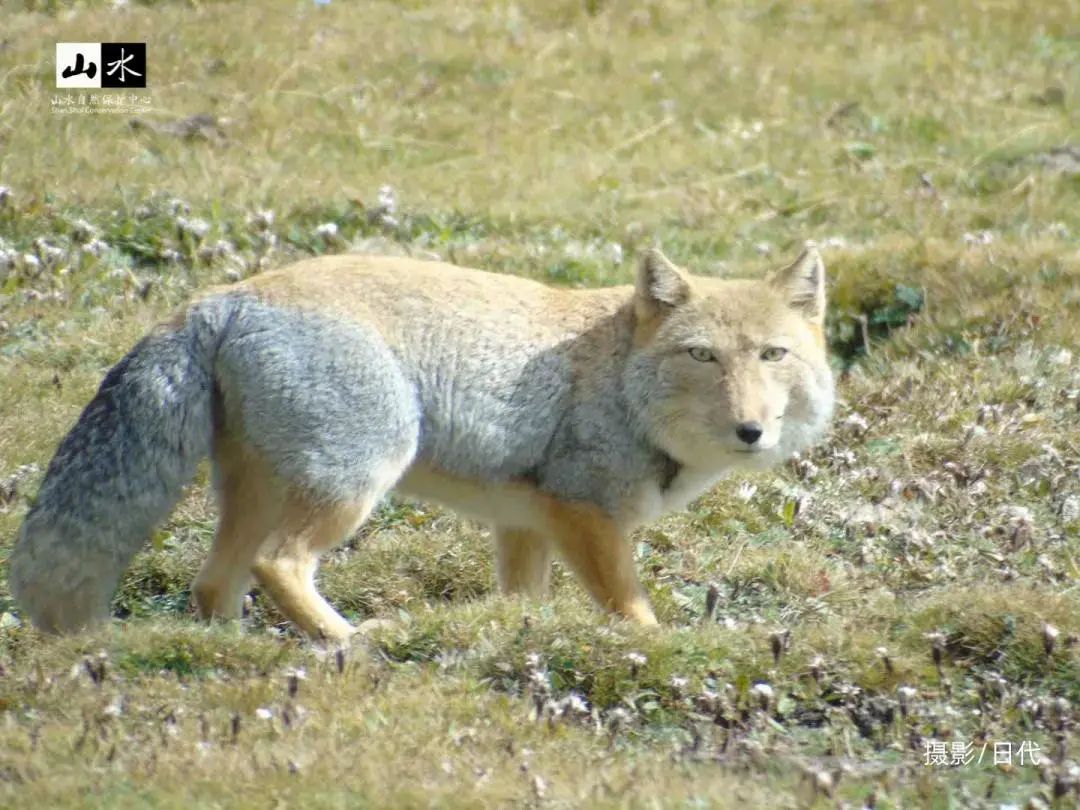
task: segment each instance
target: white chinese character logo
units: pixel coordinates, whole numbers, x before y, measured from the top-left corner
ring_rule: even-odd
[[[113,76],[120,69],[119,81],[124,82],[126,79],[126,74],[129,73],[136,77],[140,77],[143,75],[130,68],[126,67],[127,63],[134,59],[134,55],[125,55],[125,51],[121,47],[120,54],[120,58],[114,61],[108,63],[109,69],[106,75]]]

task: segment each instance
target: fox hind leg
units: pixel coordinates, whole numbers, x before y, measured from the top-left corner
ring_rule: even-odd
[[[354,499],[346,500],[325,500],[298,488],[291,489],[286,497],[278,523],[260,549],[253,567],[255,578],[281,611],[305,633],[315,639],[344,640],[355,630],[319,593],[315,585],[315,576],[321,554],[336,547],[355,531],[383,496],[395,484],[411,461],[416,448],[410,448],[409,452],[395,461],[388,461],[379,467]]]
[[[214,445],[215,474],[220,513],[218,526],[210,553],[193,584],[192,591],[194,601],[200,615],[208,619],[214,617],[228,619],[241,618],[243,598],[253,583],[252,566],[263,543],[280,520],[285,486],[259,454],[235,440],[218,435]]]
[[[497,577],[501,591],[505,594],[515,594],[533,597],[542,597],[547,591],[550,578],[552,553],[550,541],[542,535],[529,529],[494,527]]]
[[[354,629],[317,591],[314,579],[321,553],[335,547],[352,533],[368,515],[376,499],[364,499],[349,503],[321,504],[301,495],[291,494],[284,507],[281,522],[264,544],[253,567],[255,577],[282,613],[308,635],[315,639],[344,640]]]

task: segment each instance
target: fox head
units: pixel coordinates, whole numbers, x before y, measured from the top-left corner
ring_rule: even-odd
[[[655,249],[644,254],[634,293],[634,347],[624,373],[624,389],[649,439],[682,465],[710,472],[737,467],[761,468],[782,460],[813,442],[826,428],[834,403],[834,385],[824,342],[825,270],[817,250],[810,244],[794,262],[763,280],[722,280],[685,275]]]

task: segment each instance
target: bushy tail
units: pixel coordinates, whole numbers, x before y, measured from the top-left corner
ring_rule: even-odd
[[[10,588],[18,606],[39,628],[52,632],[72,631],[106,618],[121,574],[156,525],[168,515],[209,449],[212,435],[213,383],[213,356],[221,335],[223,303],[191,309],[180,326],[164,327],[144,338],[111,370],[69,434],[63,440],[49,466],[36,501],[25,519],[9,560]]]

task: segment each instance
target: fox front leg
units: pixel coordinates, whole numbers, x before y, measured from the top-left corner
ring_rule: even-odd
[[[563,558],[595,600],[605,608],[643,625],[652,626],[658,623],[636,573],[631,546],[611,518],[594,507],[560,504],[551,505],[548,511],[552,537]]]

